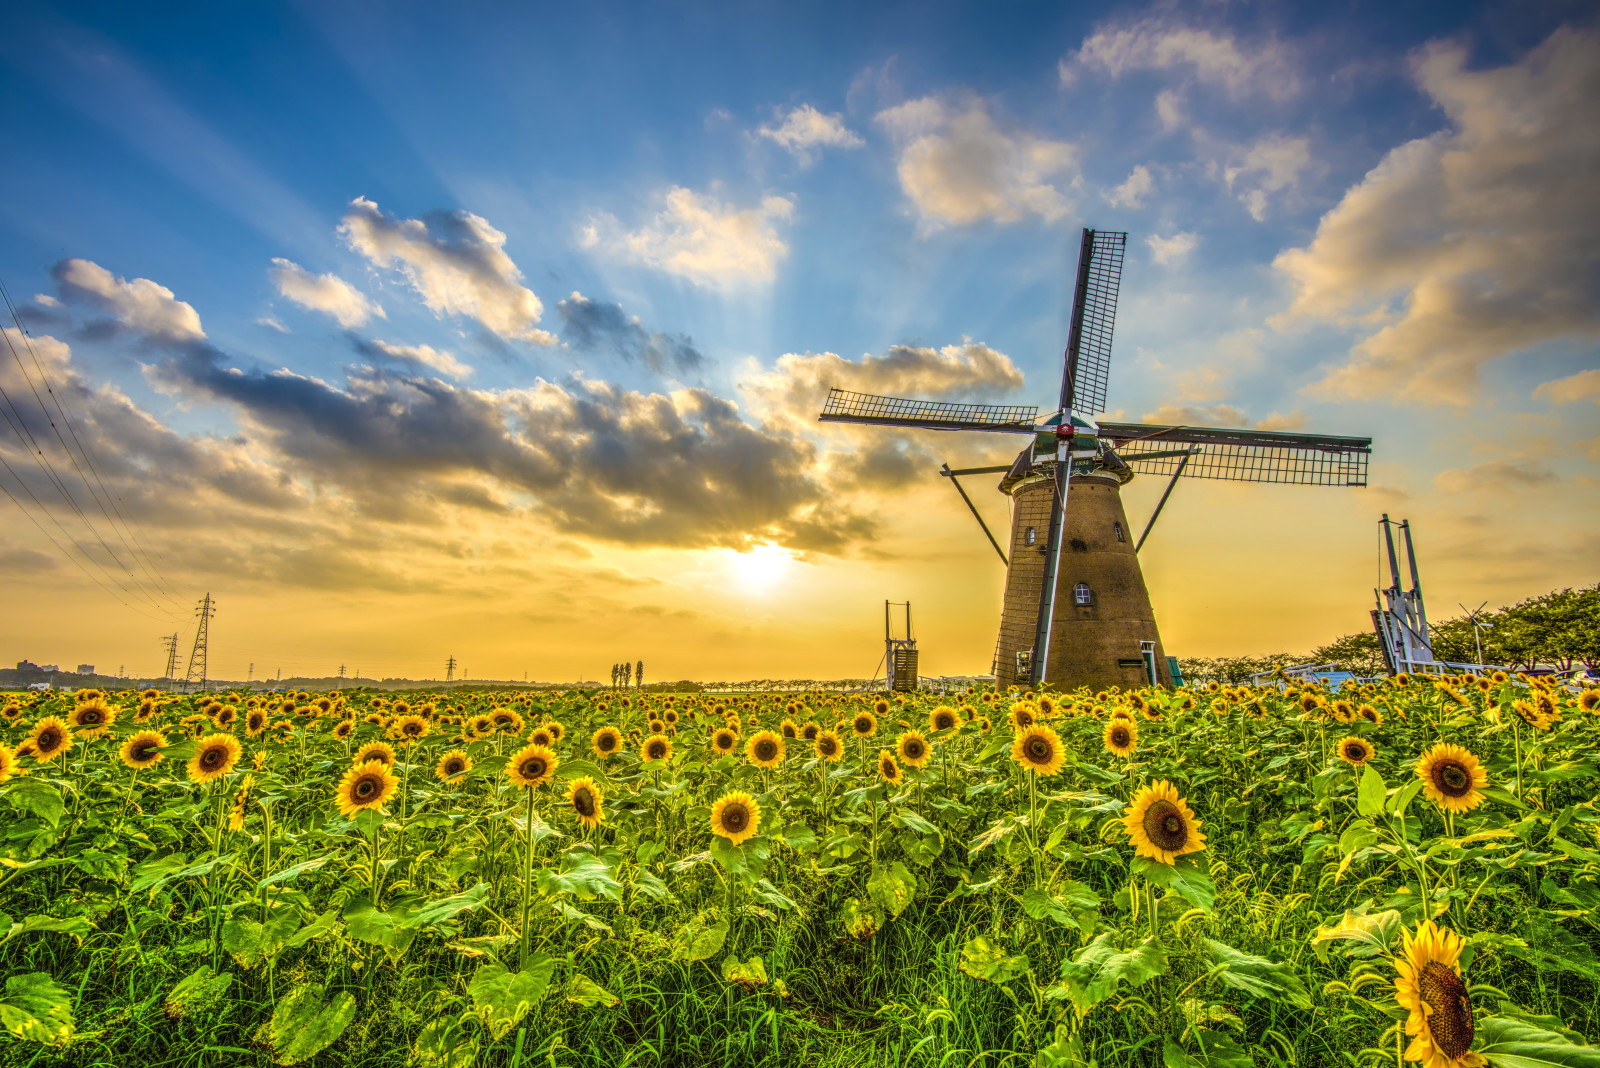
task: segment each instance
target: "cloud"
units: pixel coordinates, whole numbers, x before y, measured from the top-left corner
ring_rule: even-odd
[[[1151,251],[1153,261],[1164,266],[1183,262],[1198,245],[1199,239],[1196,234],[1189,232],[1178,232],[1169,237],[1163,237],[1153,234],[1145,240]]]
[[[1279,100],[1295,94],[1300,84],[1292,55],[1283,44],[1272,39],[1252,45],[1227,34],[1180,24],[1163,16],[1151,16],[1135,22],[1101,28],[1084,40],[1079,50],[1059,65],[1058,71],[1063,84],[1072,84],[1081,70],[1094,70],[1116,78],[1137,70],[1180,71],[1188,80],[1224,90],[1235,99],[1256,94]]]
[[[1153,190],[1153,182],[1149,169],[1142,164],[1135,166],[1127,179],[1105,196],[1107,201],[1114,206],[1136,209],[1142,207],[1144,199]]]
[[[1051,223],[1066,214],[1070,207],[1060,187],[1078,183],[1076,147],[1068,143],[1044,139],[1023,131],[1007,133],[995,123],[980,100],[957,105],[932,96],[901,103],[876,115],[898,146],[898,175],[902,188],[926,224],[970,225],[985,221],[1015,223],[1033,214]]]
[[[812,163],[822,147],[855,148],[864,145],[863,140],[848,128],[840,115],[822,113],[810,104],[804,104],[790,110],[777,125],[762,125],[756,132],[758,136],[768,138],[786,149],[804,165]]]
[[[663,208],[646,226],[628,232],[610,215],[599,216],[586,227],[581,241],[584,247],[601,249],[704,285],[736,287],[753,283],[768,284],[775,278],[777,266],[788,255],[788,246],[777,231],[777,224],[786,222],[793,216],[794,202],[787,196],[766,195],[756,207],[740,209],[723,202],[715,191],[703,194],[675,186],[662,196]]]
[[[1210,405],[1190,404],[1165,404],[1153,411],[1144,414],[1141,421],[1149,424],[1162,425],[1204,427],[1241,428],[1274,431],[1294,431],[1304,429],[1305,418],[1302,412],[1272,413],[1263,419],[1252,422],[1242,409],[1225,402]]]
[[[1235,150],[1235,158],[1223,168],[1224,182],[1257,221],[1265,221],[1270,196],[1291,188],[1311,162],[1309,143],[1305,138],[1269,136]]]
[[[316,275],[286,259],[274,257],[269,275],[281,295],[303,307],[329,315],[346,329],[363,325],[375,315],[380,318],[386,318],[384,310],[349,283],[333,274]]]
[[[1600,404],[1600,369],[1588,369],[1560,379],[1541,384],[1533,392],[1534,397],[1548,400],[1554,403],[1570,403],[1586,400],[1593,400]]]
[[[1498,68],[1468,71],[1461,46],[1435,43],[1414,57],[1414,78],[1449,119],[1446,129],[1395,148],[1323,218],[1309,247],[1284,251],[1274,263],[1295,286],[1295,298],[1279,323],[1316,320],[1380,325],[1315,387],[1325,395],[1347,398],[1391,396],[1429,405],[1472,403],[1483,365],[1541,343],[1566,337],[1600,337],[1600,184],[1592,180],[1600,155],[1600,125],[1593,122],[1593,101],[1600,98],[1600,31],[1562,28],[1516,63]]]
[[[1440,472],[1433,480],[1436,487],[1443,492],[1455,495],[1470,493],[1495,493],[1536,488],[1554,483],[1557,477],[1547,466],[1536,462],[1518,459],[1488,461],[1476,465],[1469,469],[1451,469]]]
[[[568,298],[557,303],[557,312],[563,322],[562,339],[572,348],[595,353],[610,353],[632,363],[641,364],[660,374],[680,375],[700,370],[704,363],[704,357],[687,336],[646,332],[637,317],[627,316],[619,304],[595,301],[575,291]]]
[[[371,360],[391,362],[419,370],[436,372],[460,381],[472,375],[475,369],[459,361],[450,352],[436,349],[428,345],[407,346],[391,344],[380,340],[351,337],[352,344],[360,354]]]
[[[554,344],[554,336],[536,327],[543,313],[543,304],[532,291],[521,285],[522,273],[504,250],[506,235],[475,214],[462,210],[433,212],[421,219],[402,219],[383,213],[374,202],[359,196],[350,205],[338,229],[349,245],[379,267],[399,269],[431,310],[441,316],[448,314],[472,317],[498,337],[544,344]]]
[[[268,315],[257,317],[254,321],[256,325],[262,326],[282,334],[289,334],[293,332],[274,316]]]
[[[1163,130],[1170,133],[1182,126],[1184,122],[1182,95],[1175,90],[1167,89],[1157,94],[1154,105]]]
[[[172,290],[148,279],[138,278],[129,281],[112,275],[110,271],[90,261],[74,258],[58,262],[51,271],[66,301],[86,303],[111,315],[116,325],[153,344],[192,342],[206,337],[198,314],[192,306],[176,299]]]
[[[883,356],[865,355],[856,362],[830,352],[782,355],[771,370],[749,372],[737,383],[741,394],[754,412],[763,419],[797,427],[816,429],[816,419],[831,386],[865,393],[933,399],[990,400],[1021,390],[1025,378],[1008,356],[980,342],[969,341],[937,348],[893,345]]]

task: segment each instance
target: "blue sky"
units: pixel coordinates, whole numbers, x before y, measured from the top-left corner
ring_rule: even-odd
[[[97,448],[129,457],[127,509],[162,563],[142,606],[168,620],[190,594],[231,580],[259,646],[278,640],[285,605],[340,595],[406,609],[371,645],[388,651],[523,578],[566,613],[486,618],[488,663],[568,629],[586,602],[597,621],[625,619],[645,601],[696,651],[725,633],[791,637],[797,674],[848,670],[823,598],[796,620],[775,606],[795,590],[997,604],[997,577],[938,579],[982,547],[927,472],[939,458],[986,458],[986,442],[819,431],[808,417],[824,379],[894,392],[1048,401],[1054,395],[1079,228],[1130,231],[1109,403],[1124,418],[1371,434],[1375,487],[1359,495],[1199,485],[1174,498],[1171,542],[1146,562],[1168,644],[1215,654],[1359,627],[1376,513],[1407,510],[1432,527],[1441,594],[1501,601],[1592,578],[1597,321],[1596,194],[1574,177],[1595,164],[1596,27],[1581,4],[1126,5],[318,5],[8,6],[0,83],[13,159],[0,175],[0,275],[35,339],[50,339]],[[109,597],[14,508],[0,519],[0,562],[93,605]],[[956,671],[980,668],[993,620],[954,609],[932,627]],[[1303,579],[1293,553],[1349,562],[1272,609],[1261,531],[1275,561]],[[181,531],[214,516],[264,542],[184,549]],[[682,651],[683,673],[775,672],[751,656]],[[52,644],[69,645],[70,626],[41,617],[18,631]],[[504,561],[544,553],[568,570],[513,575]],[[94,640],[131,658],[142,641],[110,626]],[[1498,547],[1520,563],[1488,574],[1476,562]],[[762,544],[769,566],[714,563]],[[600,574],[617,592],[584,601]],[[358,642],[330,620],[327,643]]]

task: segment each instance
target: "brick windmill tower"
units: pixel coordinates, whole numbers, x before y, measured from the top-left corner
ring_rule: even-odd
[[[1032,440],[1009,465],[943,471],[982,523],[956,476],[1004,473],[998,488],[1012,500],[1009,555],[989,536],[1008,569],[993,671],[1000,686],[1053,684],[1056,688],[1167,685],[1170,677],[1137,553],[1179,476],[1306,485],[1365,486],[1370,438],[1095,421],[1105,407],[1115,315],[1127,233],[1083,230],[1058,407],[1041,421],[1038,408],[911,400],[831,390],[819,419],[900,427],[1028,435]],[[1119,490],[1139,473],[1169,476],[1168,486],[1138,541],[1132,541]]]

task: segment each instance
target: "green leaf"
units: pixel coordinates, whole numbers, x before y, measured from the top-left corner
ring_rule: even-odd
[[[768,984],[769,980],[761,957],[755,955],[747,962],[740,962],[732,955],[724,960],[722,967],[723,978],[727,981],[738,985],[748,992],[752,992],[760,987]]]
[[[1142,875],[1158,886],[1176,893],[1188,900],[1190,904],[1208,912],[1212,909],[1215,898],[1215,887],[1206,864],[1196,858],[1204,854],[1186,854],[1170,865],[1145,857],[1135,857],[1130,868],[1135,874]]]
[[[903,863],[896,861],[888,865],[874,868],[867,880],[867,892],[870,899],[889,914],[890,918],[897,918],[912,901],[916,890],[916,880]]]
[[[891,821],[897,825],[920,834],[933,836],[942,838],[942,833],[937,826],[920,815],[912,811],[903,809],[895,812]]]
[[[324,987],[319,984],[305,984],[295,988],[278,1001],[270,1022],[269,1035],[275,1062],[281,1065],[293,1065],[309,1059],[333,1043],[345,1029],[354,1017],[356,1005],[353,995],[343,991],[326,998]]]
[[[1226,985],[1257,997],[1268,997],[1284,1001],[1301,1008],[1311,1008],[1311,1001],[1305,986],[1287,965],[1264,958],[1247,954],[1216,940],[1204,939],[1216,967],[1212,973]]]
[[[611,868],[605,861],[591,853],[573,851],[562,856],[560,870],[542,869],[536,877],[538,889],[544,894],[570,893],[585,901],[592,901],[602,897],[615,901],[621,901],[622,886],[614,876]]]
[[[1478,1021],[1474,1050],[1498,1068],[1600,1068],[1600,1047],[1576,1044],[1566,1035],[1524,1020],[1504,1017],[1490,1017]]]
[[[483,965],[468,983],[467,992],[473,1001],[475,1010],[494,1040],[498,1041],[522,1020],[525,1015],[543,999],[554,971],[554,961],[543,954],[533,954],[528,965],[518,972],[511,972],[503,964],[493,963]]]
[[[328,862],[329,856],[321,856],[297,864],[268,876],[258,882],[258,886],[263,888],[271,884],[291,882],[301,874],[318,869]]]
[[[64,810],[64,804],[59,790],[49,783],[30,778],[14,779],[4,790],[0,790],[0,800],[11,807],[35,815],[53,828],[58,826]]]
[[[78,916],[59,918],[37,915],[29,916],[20,921],[13,921],[7,916],[0,914],[0,943],[13,937],[32,932],[58,932],[67,934],[81,942],[83,936],[92,931],[92,925],[86,917]]]
[[[1098,922],[1101,900],[1097,893],[1084,884],[1067,880],[1053,892],[1037,887],[1028,888],[1021,896],[1020,901],[1025,912],[1032,918],[1038,920],[1050,919],[1065,926],[1075,927],[1087,934],[1092,933]]]
[[[607,777],[601,767],[587,760],[572,760],[559,763],[554,776],[559,779],[573,779],[581,777],[587,777],[601,781],[606,781]]]
[[[708,959],[720,952],[729,932],[729,924],[727,919],[722,919],[717,924],[697,932],[691,927],[682,928],[674,940],[673,958],[677,960],[696,961]]]
[[[72,1037],[75,1027],[70,994],[46,972],[32,972],[9,977],[6,981],[3,994],[0,998],[0,1023],[15,1038],[46,1044],[62,1044]]]
[[[1202,1030],[1196,1033],[1196,1039],[1201,1048],[1198,1063],[1206,1068],[1253,1068],[1255,1062],[1248,1052],[1237,1044],[1230,1036],[1216,1032]]]
[[[218,1003],[231,984],[234,976],[229,972],[215,972],[209,964],[203,964],[188,976],[178,982],[165,998],[163,1006],[168,1016],[174,1018],[192,1018],[208,1014]]]
[[[1112,943],[1113,932],[1105,932],[1060,966],[1063,983],[1046,991],[1046,998],[1068,997],[1081,1014],[1107,998],[1123,983],[1135,988],[1167,971],[1167,962],[1163,948],[1153,936],[1132,950],[1121,951]]]
[[[138,893],[159,888],[177,880],[196,877],[207,874],[223,863],[231,862],[232,856],[217,857],[189,865],[186,857],[180,853],[166,857],[144,862],[134,868],[133,877],[129,888],[131,893]]]
[[[301,926],[294,910],[282,909],[264,924],[245,918],[237,918],[226,921],[221,930],[222,947],[245,969],[276,956]]]
[[[1352,955],[1367,956],[1388,952],[1401,923],[1401,913],[1393,909],[1371,914],[1359,915],[1347,910],[1340,920],[1328,926],[1319,926],[1311,938],[1313,945],[1336,940],[1356,942],[1361,949],[1351,951]]]
[[[1020,955],[1012,956],[1002,947],[979,935],[968,942],[961,950],[959,965],[961,971],[977,979],[998,984],[1003,984],[1028,973],[1030,969],[1028,957]]]
[[[413,1062],[422,1068],[472,1068],[478,1059],[479,1050],[475,1041],[466,1034],[461,1017],[445,1016],[430,1021],[421,1031],[413,1048]]]
[[[1358,813],[1363,816],[1371,816],[1379,814],[1383,811],[1386,793],[1386,785],[1383,778],[1370,763],[1363,765],[1358,788]]]
[[[1412,801],[1423,788],[1423,781],[1419,778],[1413,778],[1408,784],[1398,790],[1388,799],[1387,804],[1388,811],[1395,815],[1403,817]]]
[[[1029,1068],[1091,1068],[1091,1063],[1085,1059],[1082,1043],[1077,1036],[1072,1035],[1065,1024],[1057,1024],[1054,1041],[1049,1045],[1038,1049]]]
[[[596,983],[581,972],[573,975],[566,993],[566,1001],[586,1007],[602,1006],[614,1007],[620,1004],[621,999]]]

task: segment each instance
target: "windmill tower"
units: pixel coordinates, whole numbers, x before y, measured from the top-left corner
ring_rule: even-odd
[[[197,607],[196,614],[198,621],[195,641],[189,660],[183,685],[186,693],[191,682],[198,682],[201,692],[205,689],[207,677],[208,640],[209,622],[216,610],[215,603],[208,592]]]
[[[1008,570],[993,668],[999,686],[1051,684],[1058,687],[1169,684],[1170,678],[1137,553],[1155,520],[1154,514],[1137,542],[1132,541],[1119,490],[1138,473],[1170,475],[1157,514],[1179,476],[1310,485],[1364,486],[1371,442],[1368,438],[1095,421],[1105,408],[1113,330],[1127,233],[1083,230],[1058,406],[1042,422],[1035,407],[923,401],[830,390],[821,420],[941,430],[1028,435],[1032,440],[1009,465],[959,470],[942,469],[983,525],[957,476],[1004,473],[998,488],[1012,500],[1008,555],[984,526]]]

